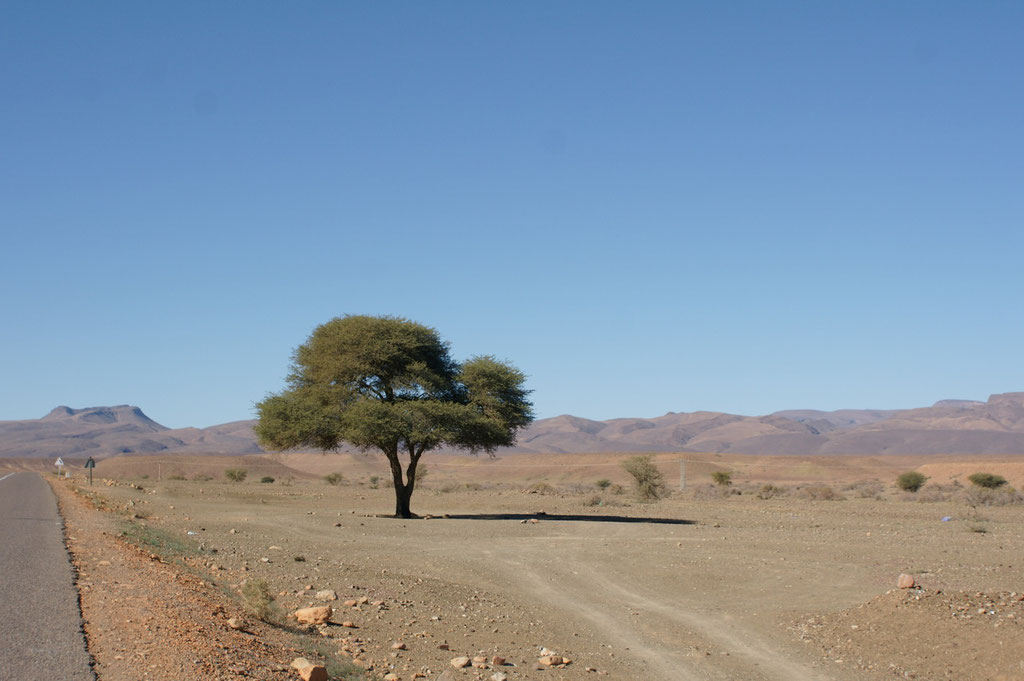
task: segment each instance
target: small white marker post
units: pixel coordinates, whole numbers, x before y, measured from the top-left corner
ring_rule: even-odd
[[[685,460],[681,459],[679,460],[680,466],[680,483],[679,490],[685,490],[686,475],[685,474]]]
[[[64,463],[61,457],[58,457],[54,465],[58,468],[57,474],[59,479],[63,471]]]

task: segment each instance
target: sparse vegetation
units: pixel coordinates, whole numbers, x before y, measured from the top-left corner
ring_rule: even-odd
[[[378,489],[380,479],[379,476],[373,475],[375,476],[370,476],[369,481],[371,489]]]
[[[233,468],[224,470],[224,476],[230,481],[238,483],[243,482],[247,476],[247,470],[243,468]]]
[[[600,479],[595,482],[595,486],[602,490],[607,490],[612,484],[611,480],[604,478],[606,479]]]
[[[1012,487],[1002,486],[995,488],[991,488],[980,486],[974,486],[967,489],[964,499],[966,504],[974,508],[981,506],[999,506],[1014,505],[1024,503],[1024,496]]]
[[[780,494],[780,488],[770,483],[767,483],[762,485],[756,495],[760,499],[765,500],[770,499]]]
[[[636,456],[626,459],[622,464],[624,470],[632,476],[637,497],[641,500],[652,501],[660,499],[668,495],[662,474],[653,463],[652,456],[647,456]]]
[[[275,478],[271,476],[264,476],[260,479],[260,483],[270,484],[275,482]]]
[[[187,480],[185,476],[181,474],[173,474],[168,477],[168,480],[177,481],[182,481]]]
[[[273,593],[265,580],[259,579],[247,580],[241,589],[241,595],[243,606],[250,615],[268,623],[276,623],[280,621],[280,613],[276,605]]]
[[[723,486],[728,486],[732,484],[732,473],[727,471],[715,471],[710,474],[713,481],[716,485]]]
[[[527,488],[527,492],[533,494],[551,495],[556,493],[555,488],[546,482],[538,482],[531,485]]]
[[[800,496],[807,499],[817,501],[832,501],[844,499],[843,495],[838,492],[831,487],[826,485],[815,485],[802,488],[799,490]]]
[[[1002,476],[990,473],[979,472],[968,476],[968,480],[973,484],[979,487],[989,489],[995,489],[1007,484],[1007,480]]]
[[[605,505],[601,496],[596,494],[591,496],[584,502],[585,506],[592,507]]]
[[[204,482],[213,480],[213,477],[210,475],[202,473],[198,473],[192,476],[192,481]]]
[[[344,478],[343,474],[339,472],[333,472],[322,477],[328,484],[333,485],[339,485],[343,482]]]
[[[917,493],[929,478],[918,471],[908,471],[899,475],[896,480],[896,484],[899,489],[913,493]]]

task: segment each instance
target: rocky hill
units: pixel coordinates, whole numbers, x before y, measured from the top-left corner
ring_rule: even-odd
[[[249,421],[224,424],[202,429],[192,428],[170,429],[150,419],[137,406],[120,406],[77,409],[61,406],[40,419],[13,421],[0,421],[0,457],[23,457],[34,458],[63,456],[82,457],[88,456],[101,457],[126,454],[186,453],[247,454],[260,453]]]
[[[626,418],[598,421],[567,415],[537,421],[520,434],[517,446],[501,453],[664,451],[715,452],[749,454],[1024,454],[1024,392],[993,395],[986,401],[942,400],[929,407],[904,410],[789,410],[756,417],[714,412],[670,413],[654,418]],[[108,456],[126,454],[180,453],[187,454],[251,454],[261,452],[252,430],[255,421],[239,421],[206,428],[169,429],[148,418],[138,407],[124,406],[83,409],[58,407],[39,420],[0,421],[0,457]]]

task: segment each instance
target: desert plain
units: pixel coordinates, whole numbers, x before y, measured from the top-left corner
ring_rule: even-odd
[[[823,457],[685,455],[685,489],[680,489],[680,455],[654,455],[671,493],[655,503],[635,500],[620,464],[627,454],[512,455],[495,459],[440,455],[425,459],[428,472],[412,499],[420,520],[392,519],[393,497],[383,460],[368,454],[288,454],[257,457],[127,457],[103,460],[91,487],[79,468],[72,480],[51,480],[61,501],[79,574],[86,628],[99,679],[299,678],[288,666],[295,655],[327,663],[333,678],[450,679],[897,679],[1024,679],[1024,504],[989,505],[971,494],[967,475],[981,470],[1002,475],[1017,489],[1024,483],[1024,460],[1013,456]],[[135,551],[171,576],[148,580],[193,582],[202,591],[203,605],[169,617],[166,610],[186,606],[195,589],[183,588],[125,630],[128,593],[148,604],[148,591],[132,575],[147,561],[110,559],[118,545]],[[211,668],[180,618],[195,617],[197,628],[214,626],[220,664]],[[240,594],[248,583],[266,584],[277,624],[262,623]],[[331,606],[331,623],[306,630],[287,615],[304,606]],[[892,482],[900,472],[917,469],[930,479],[916,495],[898,490]],[[543,652],[571,660],[561,667],[538,664]],[[732,472],[730,486],[711,485],[711,471]],[[246,480],[232,483],[222,473],[229,468],[246,468]],[[896,588],[900,574],[914,578],[913,588]],[[231,614],[247,624],[237,631],[225,624]],[[451,660],[468,657],[471,665],[456,669]],[[322,479],[335,471],[343,477],[336,485]],[[279,642],[254,652],[254,641]]]

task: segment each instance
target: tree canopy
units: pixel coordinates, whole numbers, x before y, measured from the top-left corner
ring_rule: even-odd
[[[396,494],[396,516],[412,517],[409,504],[415,484],[417,464],[424,453],[441,447],[490,452],[514,444],[517,431],[531,422],[533,415],[523,372],[491,356],[477,356],[459,364],[450,357],[448,344],[442,340],[436,330],[413,321],[392,316],[345,316],[318,326],[306,342],[295,350],[286,390],[270,395],[256,406],[259,420],[255,430],[262,446],[274,450],[310,447],[326,451],[335,450],[344,443],[366,450],[380,450],[389,461]],[[404,475],[400,455],[407,458]]]

